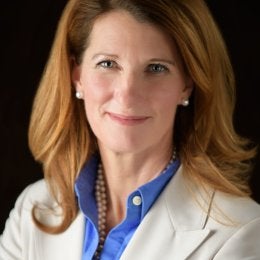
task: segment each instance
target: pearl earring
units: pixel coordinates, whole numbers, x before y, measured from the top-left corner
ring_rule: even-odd
[[[77,97],[75,98],[82,99],[83,97],[83,96],[82,92],[77,91],[75,95]]]
[[[189,105],[189,101],[190,100],[187,99],[183,100],[182,104],[185,108],[186,107]]]

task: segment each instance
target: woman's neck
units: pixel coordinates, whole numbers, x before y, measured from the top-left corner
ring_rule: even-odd
[[[137,153],[129,153],[125,154],[121,153],[114,153],[101,147],[100,151],[103,168],[103,173],[105,178],[108,204],[107,219],[107,227],[109,229],[122,221],[126,214],[126,202],[128,195],[142,185],[157,177],[169,162],[173,152],[171,147],[162,151]]]

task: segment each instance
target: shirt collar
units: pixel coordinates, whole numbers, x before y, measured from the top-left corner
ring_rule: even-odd
[[[140,192],[142,199],[143,203],[142,204],[142,214],[141,218],[143,219],[143,218],[146,214],[152,205],[163,190],[164,188],[175,173],[178,169],[180,164],[180,162],[178,159],[176,160],[170,164],[166,171],[165,171],[157,177],[154,179],[138,188],[139,193]]]
[[[95,183],[98,166],[100,159],[98,155],[93,155],[83,168],[80,173],[75,183],[75,190],[78,200],[79,207],[86,217],[87,216],[97,227],[97,211],[94,192],[95,187]]]
[[[93,155],[83,168],[80,173],[75,183],[75,191],[78,198],[78,203],[81,210],[87,218],[88,217],[97,227],[97,210],[94,192],[95,186],[95,182],[98,166],[100,159],[98,155]],[[177,159],[170,165],[165,172],[149,182],[141,186],[135,191],[130,194],[128,198],[128,201],[136,195],[140,194],[142,201],[142,205],[141,220],[143,218],[150,208],[156,199],[160,194],[168,182],[177,170],[181,162]]]

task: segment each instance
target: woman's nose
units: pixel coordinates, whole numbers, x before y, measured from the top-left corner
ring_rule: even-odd
[[[142,90],[143,92],[144,83],[141,76],[136,73],[133,72],[129,73],[131,72],[127,73],[122,73],[119,80],[114,92],[114,97],[118,103],[119,103],[125,107],[131,107],[133,106],[141,100],[143,99]]]

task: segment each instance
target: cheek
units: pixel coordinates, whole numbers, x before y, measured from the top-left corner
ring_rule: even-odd
[[[82,80],[82,81],[84,92],[85,99],[87,102],[96,101],[102,100],[106,98],[110,95],[111,83],[108,79],[105,78],[98,75],[92,74],[93,75],[89,74],[92,76],[88,77],[84,77]]]
[[[168,97],[167,96],[160,104],[160,108],[162,117],[170,120],[174,118],[176,112],[177,106],[177,101],[176,99],[172,99]]]
[[[157,95],[157,99],[158,98],[156,103],[157,111],[160,115],[159,117],[165,125],[173,125],[177,108],[179,104],[180,95],[180,91],[168,91],[170,92],[165,92],[162,94],[161,92],[161,95]]]
[[[171,85],[164,88],[162,86],[159,91],[157,91],[154,95],[158,101],[158,106],[161,107],[162,110],[166,110],[170,111],[175,110],[178,105],[181,98],[181,88],[177,87],[173,86],[175,85]]]

